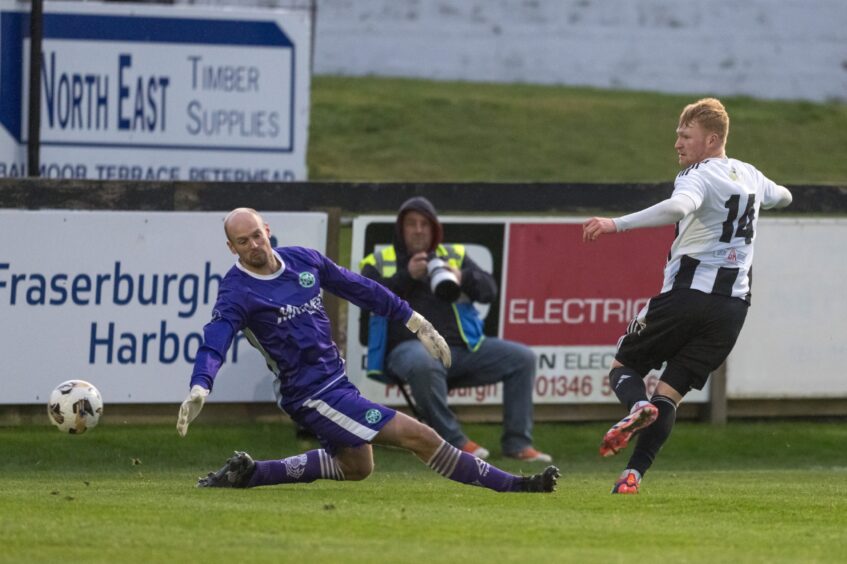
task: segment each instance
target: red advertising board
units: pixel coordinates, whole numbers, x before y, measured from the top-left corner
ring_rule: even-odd
[[[510,223],[507,232],[506,280],[502,316],[502,337],[537,346],[615,345],[628,323],[654,294],[658,293],[662,284],[662,273],[674,234],[673,227],[650,228],[604,236],[592,243],[583,243],[581,223]]]

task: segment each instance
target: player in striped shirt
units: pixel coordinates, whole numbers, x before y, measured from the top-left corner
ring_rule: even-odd
[[[690,389],[702,389],[710,373],[722,364],[738,339],[749,306],[754,246],[760,209],[780,208],[791,204],[792,195],[785,187],[775,184],[750,164],[727,157],[725,150],[730,118],[719,100],[707,97],[685,107],[679,119],[675,147],[680,165],[685,167],[678,175],[670,198],[639,212],[617,218],[592,217],[583,223],[583,240],[596,241],[600,236],[630,229],[675,224],[677,229],[665,269],[662,289],[633,320],[619,343],[609,376],[613,391],[631,412],[605,434],[599,453],[609,457],[624,449],[635,432],[640,435],[630,461],[613,488],[612,493],[637,494],[641,479],[672,431],[678,404]],[[667,365],[649,401],[643,379],[653,369],[659,369],[666,361]]]
[[[378,283],[340,267],[316,251],[299,247],[270,247],[270,229],[254,209],[239,208],[229,213],[224,222],[228,248],[239,258],[221,282],[211,321],[204,327],[204,342],[197,353],[188,396],[179,409],[177,432],[184,437],[192,420],[200,413],[227,352],[238,331],[243,331],[249,342],[262,353],[270,370],[274,373],[278,405],[300,426],[316,434],[323,448],[278,460],[254,461],[246,452],[236,452],[221,469],[200,479],[197,487],[250,487],[326,479],[341,480],[362,480],[369,476],[374,467],[372,443],[408,449],[439,474],[457,482],[484,487],[501,492],[552,492],[560,473],[554,465],[533,476],[518,476],[505,472],[470,454],[460,451],[442,439],[433,429],[402,413],[365,399],[347,378],[342,357],[331,337],[331,327],[322,302],[322,290],[329,291],[381,316],[400,321],[417,336],[429,353],[449,368],[451,360],[449,347],[432,325],[405,302]]]

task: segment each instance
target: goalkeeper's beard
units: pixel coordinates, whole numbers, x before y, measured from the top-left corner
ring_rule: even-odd
[[[263,249],[257,249],[259,250],[250,251],[246,257],[242,257],[241,261],[246,262],[247,265],[256,268],[261,268],[265,267],[268,263],[268,254]]]

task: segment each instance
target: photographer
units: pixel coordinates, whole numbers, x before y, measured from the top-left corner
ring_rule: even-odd
[[[442,244],[443,230],[434,207],[425,197],[414,197],[403,203],[397,215],[394,244],[368,256],[360,264],[363,275],[381,283],[406,301],[429,320],[450,346],[453,362],[449,369],[431,359],[417,341],[409,338],[402,325],[363,312],[362,326],[369,334],[368,373],[388,371],[408,384],[421,415],[449,443],[480,458],[489,457],[489,451],[464,435],[455,415],[447,405],[448,388],[467,387],[503,382],[503,419],[502,452],[504,456],[527,461],[551,462],[551,457],[533,448],[531,435],[533,419],[532,393],[535,370],[535,354],[522,344],[482,335],[483,324],[472,302],[490,303],[498,296],[495,280],[466,256],[464,245]]]

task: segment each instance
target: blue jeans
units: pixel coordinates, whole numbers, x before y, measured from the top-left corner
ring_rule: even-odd
[[[532,398],[536,361],[535,356],[531,349],[519,343],[495,338],[486,338],[474,353],[463,347],[451,347],[452,365],[449,370],[430,355],[418,340],[404,341],[390,351],[386,359],[386,368],[407,383],[418,407],[426,421],[449,443],[460,449],[468,440],[455,416],[447,404],[448,383],[451,388],[503,383],[503,430],[501,445],[504,454],[513,454],[532,444],[533,407]]]

